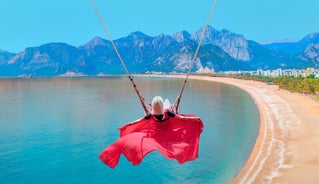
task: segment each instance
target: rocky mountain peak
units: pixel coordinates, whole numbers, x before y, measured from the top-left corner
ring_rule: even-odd
[[[85,46],[78,47],[80,48],[87,49],[85,50],[90,50],[97,46],[103,46],[107,45],[108,41],[101,38],[102,37],[97,36],[95,37],[84,45]]]
[[[9,60],[13,57],[14,57],[15,54],[13,53],[8,52],[0,49],[0,64],[2,64],[7,63],[5,62]]]
[[[309,34],[302,39],[299,43],[303,43],[307,45],[307,44],[311,43],[315,43],[315,44],[319,43],[319,31],[315,32]]]
[[[225,29],[218,31],[213,28],[210,26],[208,26],[205,35],[203,42],[203,45],[212,44],[217,46],[221,48],[233,58],[238,60],[249,61],[251,60],[251,56],[249,55],[248,44],[247,40],[241,35],[236,34],[229,31]],[[195,32],[191,35],[191,39],[196,40],[194,41],[199,42],[202,33],[204,29],[204,27],[201,28],[201,29]]]
[[[306,49],[304,52],[304,56],[309,59],[314,60],[318,62],[319,62],[319,44],[310,44]]]
[[[130,34],[129,33],[129,37],[139,38],[148,37],[147,35],[139,31],[135,31],[137,32],[134,32]]]
[[[174,33],[172,37],[178,42],[183,43],[181,42],[185,42],[189,40],[190,40],[191,35],[186,31],[184,31],[180,32]]]
[[[121,45],[134,45],[132,46],[137,47],[144,46],[145,42],[152,38],[153,37],[150,37],[143,33],[139,31],[135,31],[137,32],[134,32],[128,35],[127,37],[121,38],[117,40],[115,40],[115,42]]]
[[[105,44],[105,42],[101,37],[97,36],[93,38],[90,42],[91,43],[94,45],[101,45]]]
[[[219,32],[210,26],[207,26],[207,27],[202,45],[211,44],[213,43],[215,38],[216,38],[216,34]],[[204,31],[204,27],[201,27],[198,31],[194,32],[191,36],[191,39],[197,42],[199,42],[203,31]]]

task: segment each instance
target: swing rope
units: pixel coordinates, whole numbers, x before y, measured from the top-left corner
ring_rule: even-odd
[[[120,61],[122,66],[123,67],[125,71],[127,76],[131,82],[139,99],[146,114],[149,114],[149,111],[145,103],[145,99],[141,96],[136,84],[133,79],[132,75],[129,72],[118,50],[108,30],[105,25],[103,20],[93,0],[90,0],[91,3],[102,25],[106,34],[110,41],[116,53],[116,54]]]
[[[205,25],[202,31],[199,43],[198,44],[195,52],[193,57],[191,61],[191,64],[189,68],[188,72],[181,89],[179,94],[172,108],[175,113],[178,113],[179,111],[179,106],[184,89],[187,82],[196,59],[200,48],[204,39],[205,33],[207,29],[208,25],[210,22],[215,8],[216,0],[214,0],[211,10]]]
[[[118,51],[116,46],[99,12],[95,5],[94,0],[90,0],[91,3],[103,27],[105,32],[111,43],[116,53],[116,54],[120,61],[122,66],[126,73],[134,88],[143,107],[146,114],[149,114],[149,111],[145,103],[145,99],[141,96],[131,74],[129,73],[127,68],[119,52]],[[172,107],[172,110],[176,113],[178,113],[179,106],[184,89],[187,82],[196,59],[200,48],[202,43],[209,23],[213,14],[215,6],[217,0],[214,0],[211,10],[205,25],[202,31],[199,43],[198,44],[195,52],[191,61],[191,65],[190,66],[188,72],[181,89],[179,94],[175,102]]]

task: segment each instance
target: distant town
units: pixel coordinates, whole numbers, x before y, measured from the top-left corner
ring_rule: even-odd
[[[259,69],[255,71],[226,71],[218,72],[218,74],[229,75],[249,75],[254,76],[271,77],[271,78],[284,76],[289,77],[307,77],[311,76],[314,78],[319,78],[319,69],[311,68],[307,68],[306,70],[292,69],[287,69],[265,70]]]
[[[319,102],[319,69],[312,68],[308,68],[304,70],[294,69],[287,69],[265,70],[259,69],[255,71],[227,71],[215,73],[211,72],[212,75],[231,77],[248,80],[254,80],[262,82],[265,82],[270,85],[274,84],[278,85],[280,89],[284,89],[290,92],[295,92],[300,93],[304,95],[315,95],[314,99]]]

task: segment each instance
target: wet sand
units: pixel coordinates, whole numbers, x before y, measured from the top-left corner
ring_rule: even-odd
[[[190,76],[191,79],[214,81],[234,85],[246,91],[251,95],[258,107],[260,114],[260,127],[259,134],[254,147],[248,160],[241,170],[231,183],[290,183],[303,183],[312,184],[319,183],[319,103],[307,96],[295,93],[290,93],[285,90],[280,90],[277,85],[270,85],[260,82],[228,78],[197,76]],[[184,77],[182,76],[170,75],[167,77]]]

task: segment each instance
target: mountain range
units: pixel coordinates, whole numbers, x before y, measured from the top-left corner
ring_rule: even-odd
[[[281,42],[264,44],[260,44],[254,41],[245,39],[243,35],[237,34],[225,29],[219,31],[209,26],[207,30],[192,71],[194,72],[239,70],[274,69],[280,68],[285,69],[304,69],[308,67],[319,68],[319,32],[315,32],[305,36],[303,39],[297,42]],[[124,74],[125,72],[112,46],[111,42],[100,37],[95,37],[84,45],[77,47],[69,45],[65,43],[50,43],[35,47],[26,48],[24,51],[17,53],[11,53],[0,49],[0,76],[46,76],[69,75],[97,75]],[[129,72],[134,73],[150,73],[154,72],[169,73],[184,73],[188,71],[190,63],[200,38],[203,28],[191,34],[186,31],[179,32],[172,35],[161,35],[154,37],[149,36],[141,32],[135,32],[114,41],[121,56],[126,65]]]

